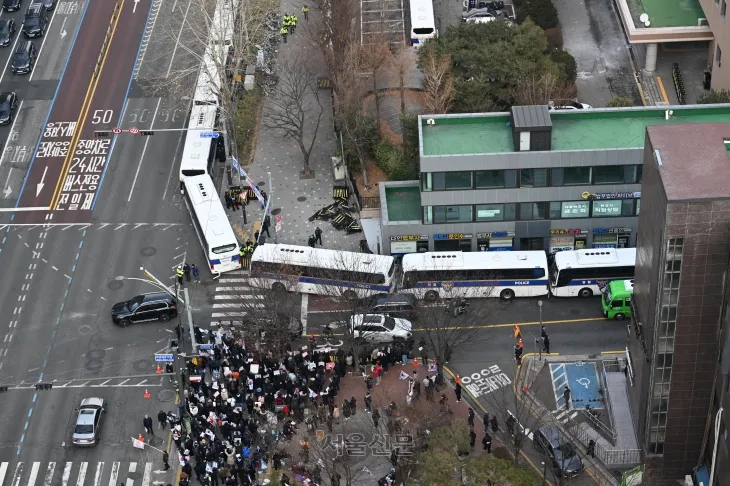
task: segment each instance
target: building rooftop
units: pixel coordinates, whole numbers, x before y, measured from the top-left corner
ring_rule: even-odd
[[[649,28],[682,27],[694,27],[698,26],[698,19],[706,17],[698,0],[626,0],[629,9],[636,28],[645,28],[639,17],[643,12],[649,16],[650,24]]]
[[[730,140],[730,118],[724,123],[714,123],[699,125],[653,126],[647,129],[647,138],[655,154],[654,158],[659,166],[659,171],[668,201],[682,201],[704,199],[730,199],[730,185],[726,176],[730,168],[730,155],[726,142]]]
[[[576,150],[641,148],[644,144],[646,127],[652,125],[668,125],[723,122],[730,120],[730,104],[663,107],[645,107],[560,111],[549,112],[552,122],[552,150]],[[481,154],[515,152],[509,113],[505,113],[421,116],[421,130],[422,156]],[[667,121],[665,114],[668,108],[674,112]],[[427,125],[428,118],[436,120],[434,125]]]
[[[422,220],[420,195],[420,189],[417,184],[412,186],[385,186],[385,195],[387,207],[387,214],[389,222],[410,221],[418,221]]]

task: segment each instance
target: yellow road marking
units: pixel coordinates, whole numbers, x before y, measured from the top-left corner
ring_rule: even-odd
[[[620,350],[616,351],[603,351],[599,354],[624,354],[625,352],[625,350]]]
[[[657,76],[657,81],[660,91],[665,102],[665,103],[669,103],[669,102],[663,83],[660,76]]]
[[[109,53],[125,1],[121,0],[115,18],[110,22],[111,26],[111,35],[108,41],[96,78],[92,80],[86,92],[79,117],[76,123],[76,128],[63,164],[61,173],[55,187],[49,210],[55,210],[59,203],[63,185],[70,169],[70,164],[74,157],[75,151],[85,124],[86,118],[91,105]]]

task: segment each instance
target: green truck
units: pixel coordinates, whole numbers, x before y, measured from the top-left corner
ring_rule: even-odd
[[[633,293],[633,287],[634,279],[629,280],[619,280],[611,281],[603,291],[603,295],[601,301],[604,314],[607,318],[612,319],[621,320],[632,317],[632,308],[631,304]]]

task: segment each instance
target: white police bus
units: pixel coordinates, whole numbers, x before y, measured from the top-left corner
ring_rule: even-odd
[[[386,256],[300,246],[267,243],[256,248],[252,257],[250,285],[254,287],[295,292],[351,298],[364,297],[379,293],[390,293],[393,288],[393,280],[395,269],[395,258]]]
[[[601,289],[614,280],[628,280],[634,278],[636,248],[595,248],[566,251],[561,251],[556,253],[550,267],[550,290],[553,295],[559,297],[588,297],[601,294]]]
[[[544,251],[502,251],[498,252],[437,252],[415,253],[405,255],[402,260],[403,276],[399,291],[415,294],[418,298],[434,301],[440,298],[463,297],[467,298],[498,297],[507,300],[517,297],[541,296],[548,294],[547,257]]]
[[[410,44],[415,47],[419,47],[424,41],[430,38],[434,38],[438,36],[438,32],[435,25],[435,19],[432,0],[410,0],[411,23]]]
[[[216,125],[218,108],[213,105],[201,105],[192,107],[183,149],[179,173],[179,179],[182,184],[186,177],[209,174],[216,154],[217,146],[217,139],[200,136],[207,131],[212,132]]]
[[[239,253],[239,245],[235,234],[230,224],[214,185],[209,175],[201,175],[186,178],[184,183],[185,187],[185,202],[193,223],[198,238],[212,273],[217,274],[238,269],[240,268]]]

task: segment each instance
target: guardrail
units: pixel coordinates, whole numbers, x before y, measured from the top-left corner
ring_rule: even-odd
[[[586,430],[580,427],[580,425],[568,417],[568,421],[566,429],[569,434],[573,436],[586,446],[592,439],[595,444],[595,457],[608,468],[634,466],[641,463],[641,449],[607,449],[599,442]]]
[[[608,417],[609,424],[608,429],[610,442],[615,446],[617,442],[617,435],[615,431],[615,423],[611,399],[606,376],[607,370],[604,362],[603,367],[601,371],[601,380],[604,396],[605,407]],[[603,423],[596,419],[604,428],[606,427]],[[591,414],[587,414],[589,415],[593,418]]]

